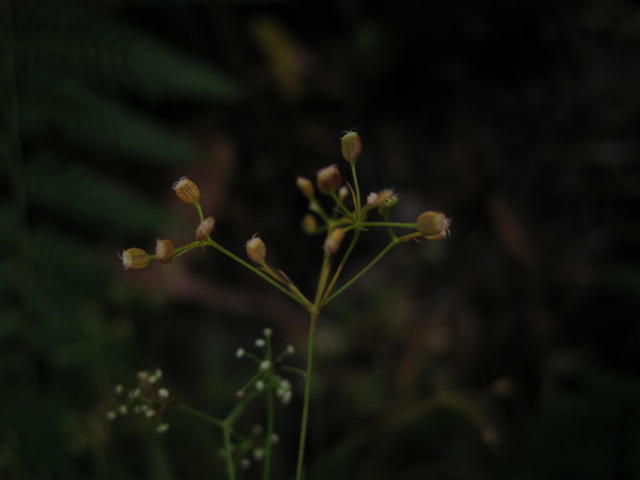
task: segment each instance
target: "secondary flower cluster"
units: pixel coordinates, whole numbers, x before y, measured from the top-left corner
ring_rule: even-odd
[[[114,389],[115,393],[121,398],[121,403],[113,410],[107,412],[107,418],[112,421],[119,416],[125,416],[130,413],[138,414],[155,422],[157,433],[164,433],[170,426],[162,420],[162,415],[168,404],[171,396],[170,391],[166,388],[159,385],[159,383],[162,378],[162,370],[158,369],[152,372],[146,371],[141,371],[137,373],[138,385],[134,388],[130,389],[118,384]]]
[[[236,352],[236,358],[247,358],[256,363],[258,370],[251,380],[235,393],[239,398],[243,398],[250,389],[255,388],[256,391],[261,392],[268,388],[272,390],[280,400],[283,405],[290,404],[292,397],[292,386],[290,382],[276,373],[283,366],[283,362],[286,357],[295,353],[293,345],[288,345],[278,356],[274,358],[271,351],[271,345],[270,341],[272,334],[272,330],[266,327],[263,331],[263,336],[256,339],[254,344],[261,352],[257,355],[242,348],[238,348]]]

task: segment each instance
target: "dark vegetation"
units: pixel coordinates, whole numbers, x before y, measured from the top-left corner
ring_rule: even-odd
[[[304,286],[311,286],[318,267],[319,238],[305,238],[298,225],[307,205],[293,183],[297,174],[312,176],[317,166],[339,161],[338,137],[343,129],[357,129],[365,142],[360,171],[368,191],[391,186],[402,196],[395,218],[411,222],[424,207],[442,210],[453,219],[452,239],[400,248],[329,310],[321,323],[316,387],[309,448],[309,479],[640,479],[640,403],[638,298],[640,294],[638,132],[640,69],[640,8],[630,1],[543,2],[426,2],[420,11],[397,4],[380,8],[353,1],[313,2],[146,0],[96,1],[4,0],[0,3],[2,202],[0,220],[0,479],[179,479],[224,478],[217,432],[169,411],[170,433],[158,437],[143,421],[105,422],[105,412],[114,405],[113,384],[132,382],[137,369],[162,367],[169,387],[184,400],[213,413],[225,410],[250,367],[232,358],[236,347],[249,347],[265,325],[275,329],[275,342],[294,344],[302,353],[306,317],[296,306],[212,251],[124,275],[115,252],[132,245],[152,249],[155,236],[173,238],[177,244],[192,240],[193,211],[174,201],[170,184],[185,173],[200,184],[207,210],[217,217],[216,238],[239,254],[248,236],[260,231],[274,260]],[[291,406],[278,410],[275,479],[292,477],[300,409],[299,386]],[[352,262],[362,264],[377,246],[364,244]],[[259,478],[255,466],[245,478]]]

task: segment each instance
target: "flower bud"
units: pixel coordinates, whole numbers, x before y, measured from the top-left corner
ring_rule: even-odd
[[[349,189],[345,186],[341,186],[343,187],[340,187],[338,194],[340,200],[344,202],[349,193]]]
[[[255,235],[247,241],[245,246],[247,255],[252,261],[260,265],[264,265],[266,257],[267,251],[266,246],[262,239]]]
[[[356,132],[352,131],[348,131],[342,136],[341,141],[341,148],[342,154],[345,160],[350,163],[355,163],[361,155],[362,151],[362,143],[360,137]]]
[[[371,207],[375,207],[379,205],[380,202],[378,193],[372,192],[367,196],[367,205]]]
[[[443,213],[434,211],[426,211],[417,217],[417,230],[429,240],[440,240],[446,238],[449,234],[450,221]]]
[[[162,263],[170,263],[175,255],[175,248],[171,240],[167,239],[156,239],[156,248],[155,252],[156,254],[156,258]]]
[[[329,166],[322,169],[317,172],[317,185],[319,190],[324,194],[328,195],[334,192],[339,186],[342,180],[340,172],[335,163]]]
[[[200,241],[204,241],[209,237],[215,226],[215,219],[211,216],[206,218],[201,222],[196,231],[195,236],[196,240]]]
[[[315,192],[311,181],[303,176],[298,176],[296,180],[296,184],[303,194],[308,198],[313,198]]]
[[[200,198],[200,192],[198,186],[192,181],[186,177],[181,177],[172,187],[179,199],[185,203],[195,205],[199,204]]]
[[[344,238],[345,234],[345,230],[341,228],[336,228],[328,235],[325,241],[324,245],[324,249],[325,253],[329,255],[333,255],[339,248]]]
[[[119,255],[122,261],[123,266],[125,270],[134,269],[142,269],[148,266],[151,259],[148,253],[142,249],[138,248],[130,248],[125,250]]]
[[[317,228],[317,221],[316,217],[310,214],[308,214],[303,217],[302,222],[302,229],[304,233],[308,234],[312,234],[316,232]]]

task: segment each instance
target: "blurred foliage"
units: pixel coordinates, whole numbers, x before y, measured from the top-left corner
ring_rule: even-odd
[[[640,10],[633,2],[473,2],[397,8],[348,1],[311,4],[263,1],[207,2],[192,0],[4,1],[0,4],[2,203],[0,217],[0,477],[12,479],[170,479],[223,478],[216,431],[170,412],[171,433],[158,439],[142,422],[104,422],[104,413],[113,406],[111,387],[132,378],[137,369],[163,367],[169,387],[192,405],[214,413],[228,409],[247,369],[232,360],[234,348],[251,345],[254,333],[273,325],[276,339],[304,351],[305,316],[267,288],[212,253],[195,254],[172,265],[121,275],[115,251],[134,245],[149,248],[157,235],[188,241],[193,227],[191,212],[171,200],[170,183],[185,172],[198,180],[221,243],[238,252],[248,236],[260,230],[277,265],[307,288],[316,272],[304,259],[318,258],[318,239],[304,239],[297,226],[305,207],[293,180],[339,159],[339,131],[356,127],[363,137],[362,182],[372,190],[392,185],[402,196],[396,217],[408,221],[424,208],[441,209],[453,218],[453,237],[446,242],[409,245],[393,254],[328,311],[319,332],[317,380],[309,448],[309,479],[640,478],[639,261],[637,140]],[[300,396],[276,417],[282,443],[276,448],[275,478],[288,478],[295,456]],[[352,269],[378,250],[375,235],[353,258]],[[246,425],[260,421],[262,412],[256,408]],[[259,478],[254,467],[244,477]]]

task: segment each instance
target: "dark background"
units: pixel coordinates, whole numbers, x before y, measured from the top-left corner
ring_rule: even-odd
[[[423,2],[420,8],[399,2],[382,8],[356,1],[317,2],[156,0],[102,1],[1,0],[2,55],[0,152],[3,158],[0,230],[0,477],[10,479],[180,479],[223,478],[219,432],[169,409],[170,432],[158,437],[150,424],[134,418],[105,422],[105,413],[116,405],[113,384],[133,384],[136,370],[162,367],[166,386],[182,400],[221,417],[234,403],[234,393],[254,371],[250,364],[233,358],[237,347],[249,348],[264,326],[271,326],[279,349],[292,342],[298,352],[292,363],[302,368],[307,320],[303,311],[246,271],[212,251],[196,251],[173,264],[124,273],[115,252],[134,245],[151,250],[156,237],[169,237],[179,244],[192,240],[195,212],[175,199],[170,187],[179,176],[188,175],[199,183],[206,212],[217,217],[215,239],[238,254],[255,231],[266,240],[271,260],[309,292],[318,272],[321,238],[305,236],[298,228],[307,204],[294,185],[297,174],[313,177],[318,168],[340,160],[339,138],[344,129],[358,129],[365,145],[359,168],[364,192],[392,186],[402,197],[394,219],[411,222],[422,210],[439,209],[453,219],[452,237],[444,242],[403,245],[330,307],[321,318],[308,455],[308,479],[640,479],[640,405],[638,296],[640,292],[638,132],[640,105],[640,7],[630,1],[569,1]],[[292,478],[302,393],[296,380],[292,405],[278,409],[274,478]],[[349,266],[352,274],[386,243],[384,232],[367,234]],[[240,424],[246,430],[265,419],[258,404]],[[255,465],[240,478],[259,478],[261,469]]]

